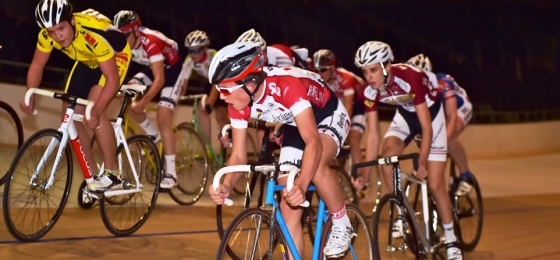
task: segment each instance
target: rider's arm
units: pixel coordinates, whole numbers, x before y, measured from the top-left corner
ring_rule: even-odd
[[[447,140],[448,144],[451,141],[455,134],[455,130],[458,119],[457,110],[457,100],[454,96],[445,99],[445,109],[447,128],[446,126],[447,134]]]
[[[106,81],[102,91],[99,97],[94,106],[93,110],[97,110],[98,115],[102,114],[105,110],[114,97],[120,87],[120,80],[119,71],[117,67],[116,62],[115,55],[107,60],[99,62],[99,67]]]
[[[430,112],[426,102],[415,105],[416,112],[421,126],[422,132],[422,137],[420,150],[419,157],[419,166],[427,167],[427,162],[428,156],[430,152],[433,136],[433,132]]]
[[[377,158],[379,150],[380,143],[379,128],[378,111],[372,111],[370,112],[366,112],[366,122],[367,126],[366,127],[367,131],[366,144],[366,148],[365,161],[371,161]],[[369,166],[366,172],[367,176],[370,176],[371,172],[373,168]]]
[[[322,145],[319,133],[318,132],[317,127],[312,108],[310,107],[295,115],[295,122],[299,132],[305,144],[301,164],[300,174],[295,183],[305,191],[311,182],[316,172],[321,159],[322,149]]]
[[[232,128],[232,151],[230,156],[227,162],[227,165],[242,165],[247,163],[247,150],[245,146],[246,142],[247,128]],[[226,186],[232,187],[241,176],[240,174],[227,174],[224,178],[223,184],[228,185]]]
[[[211,90],[207,99],[206,100],[206,104],[203,105],[209,104],[207,105],[213,106],[217,99],[218,99],[219,95],[219,91],[212,85]]]
[[[353,93],[351,94],[345,94],[343,97],[343,102],[344,106],[348,113],[350,119],[352,117],[353,109],[353,105],[355,94]]]
[[[163,86],[165,82],[165,75],[164,60],[160,60],[151,63],[151,68],[153,75],[154,78],[152,84],[147,92],[142,99],[143,100],[141,101],[146,103],[150,101],[156,96]]]
[[[50,52],[45,52],[40,50],[36,48],[34,53],[33,58],[28,70],[27,79],[27,89],[34,88],[38,88],[42,79],[43,70],[50,56]]]

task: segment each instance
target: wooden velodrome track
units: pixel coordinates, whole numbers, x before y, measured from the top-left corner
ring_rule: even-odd
[[[106,230],[101,220],[98,208],[87,210],[78,208],[75,199],[80,178],[76,175],[69,201],[61,217],[52,230],[38,242],[28,243],[21,243],[12,238],[4,225],[0,225],[0,259],[214,259],[219,242],[214,219],[215,208],[206,196],[194,206],[184,207],[177,205],[165,193],[161,193],[158,199],[157,206],[143,227],[131,237],[116,238]],[[477,176],[483,192],[485,213],[482,237],[477,248],[466,255],[466,259],[560,259],[560,172],[560,153],[504,159],[478,160],[471,160],[471,169]],[[304,259],[309,259],[309,252]]]

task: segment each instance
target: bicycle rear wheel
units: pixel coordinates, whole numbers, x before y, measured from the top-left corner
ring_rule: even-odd
[[[128,149],[130,150],[131,158],[126,155],[123,143],[117,149],[118,162],[121,173],[122,184],[118,186],[123,189],[130,189],[141,188],[140,192],[114,196],[104,196],[99,202],[101,215],[104,225],[110,232],[116,236],[126,236],[132,234],[142,226],[149,216],[153,209],[159,193],[159,186],[162,176],[162,167],[157,148],[153,142],[149,137],[142,135],[136,135],[127,139]],[[153,171],[159,173],[155,175],[156,179],[155,183],[150,182],[147,177],[146,171]],[[133,168],[138,175],[139,183],[137,183],[134,175]],[[131,161],[135,165],[130,165]]]
[[[0,185],[4,183],[10,165],[18,150],[23,143],[23,130],[21,122],[15,110],[7,103],[0,101],[0,134],[1,132],[0,139]]]
[[[452,204],[458,219],[458,225],[460,226],[461,234],[458,238],[462,245],[464,251],[470,251],[474,250],[480,240],[483,223],[483,204],[480,187],[475,177],[472,176],[471,190],[465,195],[461,195],[459,196],[455,194],[457,190],[460,181],[457,178],[450,192],[450,195]]]
[[[218,251],[216,259],[270,259],[288,259],[287,252],[287,244],[276,222],[272,234],[270,230],[271,217],[269,212],[259,209],[252,208],[246,210],[241,213],[234,219],[222,238]],[[270,247],[272,250],[272,255],[270,258],[268,254]],[[273,241],[271,246],[270,241]]]
[[[261,190],[256,187],[265,187],[265,178],[259,178],[259,173],[255,174],[254,172],[247,172],[241,174],[251,176],[248,182],[245,183],[246,187],[245,191],[243,195],[237,195],[233,193],[230,193],[230,198],[234,203],[232,206],[216,205],[216,220],[219,237],[222,238],[226,229],[235,217],[246,209],[251,208],[259,208],[262,204],[265,197],[261,194]],[[259,165],[258,161],[249,161],[248,164],[253,165]]]
[[[374,259],[373,254],[373,240],[371,236],[371,231],[366,218],[364,215],[356,205],[347,203],[346,206],[346,214],[349,218],[354,232],[356,236],[352,237],[351,245],[347,252],[342,256],[336,259]],[[328,240],[332,226],[332,218],[329,217],[324,227],[321,239],[319,259],[323,259],[324,257],[322,250]]]
[[[207,180],[209,169],[209,164],[205,145],[201,137],[189,123],[184,122],[178,125],[175,131],[176,145],[175,149],[176,157],[175,159],[178,185],[168,191],[174,201],[181,205],[192,205],[201,198],[206,187]]]
[[[374,255],[373,259],[420,259],[419,246],[419,236],[414,232],[412,217],[407,211],[399,212],[402,207],[402,198],[394,194],[387,194],[380,199],[373,218],[372,235],[373,233],[373,251]],[[393,226],[398,220],[402,222],[402,235],[398,234],[393,235]]]
[[[71,186],[73,165],[69,145],[65,148],[61,155],[59,162],[55,165],[55,161],[62,137],[61,133],[53,129],[45,129],[37,132],[26,141],[16,155],[12,163],[6,179],[3,198],[3,210],[5,222],[9,232],[17,239],[21,241],[35,241],[41,238],[54,226],[61,214],[66,204]],[[53,169],[56,169],[54,179],[51,186],[47,188],[47,183]],[[39,168],[43,157],[43,166]],[[37,176],[34,175],[37,170]]]

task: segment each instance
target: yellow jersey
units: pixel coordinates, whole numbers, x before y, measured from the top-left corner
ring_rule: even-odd
[[[74,13],[75,23],[75,34],[74,39],[69,47],[64,48],[48,35],[47,29],[43,28],[40,32],[38,37],[37,48],[44,52],[50,52],[54,49],[60,50],[72,59],[83,63],[93,69],[99,67],[98,63],[108,60],[116,54],[124,49],[127,44],[126,36],[113,27],[110,20],[106,17],[91,9],[78,13]]]

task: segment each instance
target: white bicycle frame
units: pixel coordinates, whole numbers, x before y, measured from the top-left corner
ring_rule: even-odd
[[[73,121],[83,122],[83,115],[75,114],[75,110],[68,106],[63,121],[58,131],[62,133],[62,137],[60,143],[54,165],[58,165],[68,142],[68,138],[75,140],[79,137]],[[122,144],[126,154],[129,164],[134,165],[130,151],[123,131],[121,127],[122,122],[122,118],[118,118],[112,125],[114,129],[117,142],[117,147]],[[109,190],[104,192],[104,196],[114,196],[127,194],[141,192],[144,187],[140,184],[138,174],[135,168],[131,166],[135,181],[139,185],[133,189]],[[32,185],[40,172],[44,167],[48,158],[54,149],[57,143],[57,139],[52,139],[37,167],[31,179],[29,184]],[[60,94],[55,92],[34,88],[27,90],[25,97],[25,102],[28,106],[31,95],[36,94],[53,98]],[[85,112],[86,118],[91,118],[91,110],[95,102],[79,98],[76,103],[87,107]],[[121,90],[125,90],[130,89],[141,93],[146,87],[142,85],[122,85]],[[53,167],[47,183],[45,184],[44,189],[49,189],[54,182],[56,167]],[[122,158],[120,153],[117,159],[119,173],[122,172]],[[90,196],[98,199],[97,195],[90,193]],[[101,172],[104,168],[104,164],[101,164]],[[92,176],[88,166],[88,175]],[[38,112],[34,110],[34,115]],[[68,120],[70,118],[73,120]]]

